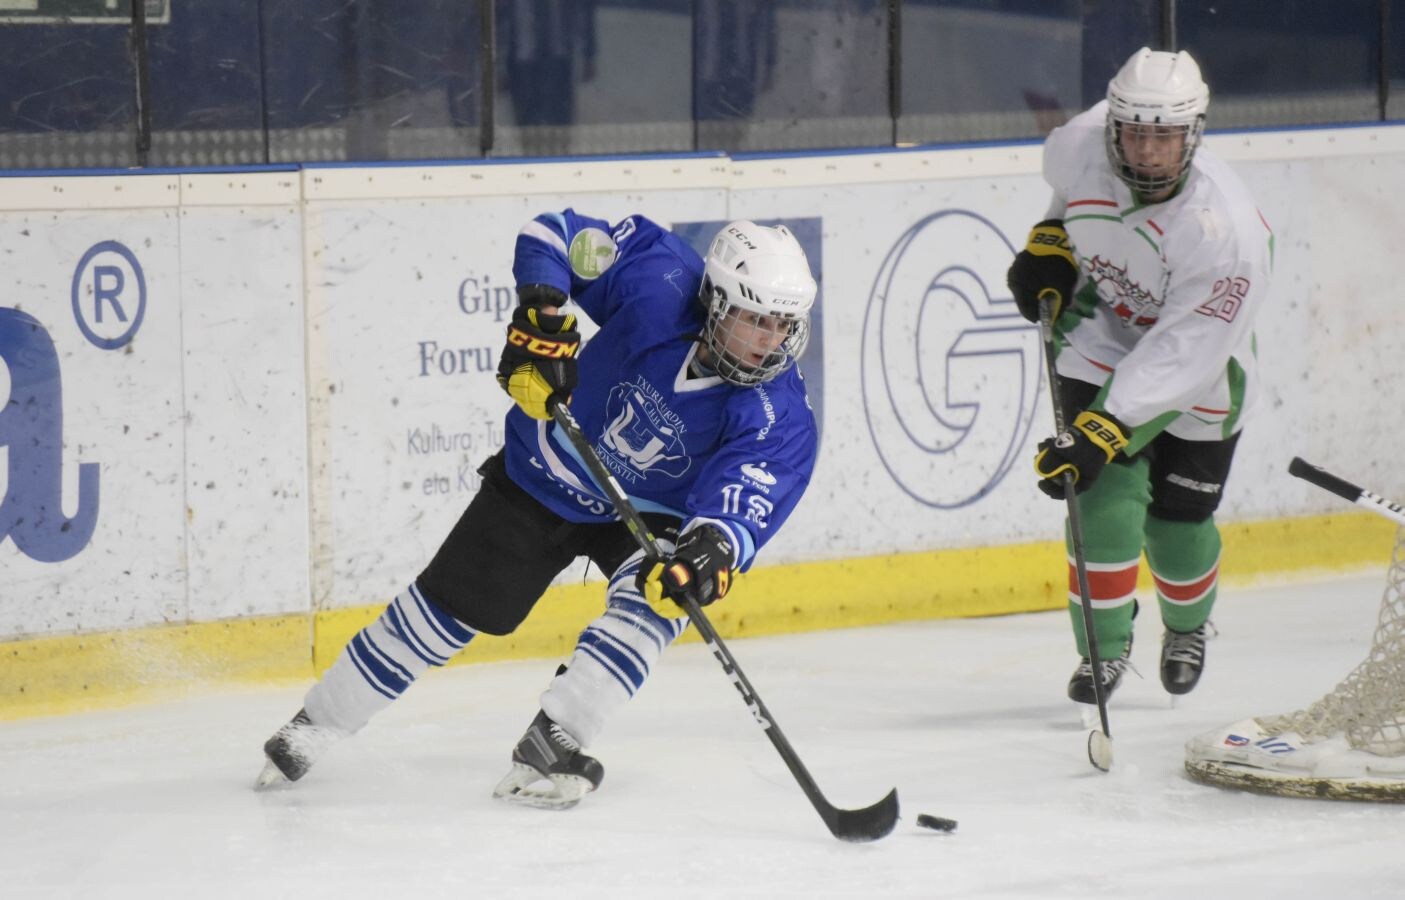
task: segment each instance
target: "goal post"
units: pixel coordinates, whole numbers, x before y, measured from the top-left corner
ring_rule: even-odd
[[[1405,526],[1397,532],[1370,652],[1334,689],[1306,708],[1295,712],[1245,719],[1195,737],[1185,745],[1185,768],[1190,777],[1203,783],[1284,796],[1395,802],[1405,802]],[[1295,459],[1291,472],[1397,521],[1400,506]]]

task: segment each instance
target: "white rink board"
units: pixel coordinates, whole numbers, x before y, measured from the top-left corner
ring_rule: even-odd
[[[4,246],[21,262],[5,302],[34,318],[52,339],[61,375],[62,444],[61,453],[62,515],[69,520],[69,530],[46,528],[41,552],[54,561],[35,561],[11,539],[0,546],[0,634],[67,632],[182,620],[186,615],[182,462],[181,328],[178,219],[175,208],[164,209],[0,214]],[[34,467],[52,475],[53,431],[18,430],[14,402],[7,409],[7,491],[26,490],[47,480]],[[112,240],[129,249],[145,281],[145,303],[138,326],[134,268],[116,252],[100,252],[79,278],[90,283],[95,266],[105,268],[104,287],[125,283],[113,302],[103,302],[103,321],[98,322],[88,284],[79,287],[81,316],[73,311],[72,295],[76,269],[89,250]],[[97,346],[84,335],[79,318],[100,338],[115,340],[126,328],[116,312],[116,303],[136,330],[130,343],[114,350]],[[46,485],[35,491],[16,514],[48,518],[37,504],[53,500]],[[31,359],[11,368],[11,396],[16,398],[20,380],[36,370]],[[91,466],[96,490],[81,496],[79,485],[81,466]],[[63,536],[91,528],[91,538],[80,549]],[[27,347],[32,353],[44,338],[35,331]],[[7,510],[16,510],[16,502],[7,497]]]
[[[304,392],[300,224],[296,193],[259,194],[264,207],[230,205],[248,197],[247,181],[267,185],[273,174],[244,174],[245,186],[208,184],[214,176],[181,176],[199,205],[181,206],[176,176],[146,176],[117,179],[145,202],[138,209],[112,209],[113,179],[63,179],[66,202],[100,209],[0,212],[0,235],[18,273],[4,302],[34,318],[54,343],[61,379],[62,439],[10,418],[3,435],[7,492],[60,464],[63,512],[77,522],[92,515],[91,537],[80,546],[63,546],[61,539],[43,540],[38,561],[11,539],[0,543],[0,637],[72,633],[307,609],[306,421]],[[97,499],[82,506],[78,474],[82,464],[95,466]],[[32,515],[48,495],[41,490],[7,504],[7,514]],[[19,397],[13,372],[35,364],[10,358],[0,388],[13,400]],[[129,342],[109,349],[84,336],[84,324],[101,341],[117,342],[132,328]],[[20,446],[36,456],[18,460]]]
[[[187,207],[182,209],[182,253],[200,265],[183,267],[184,358],[187,539],[190,605],[196,620],[302,611],[307,608],[308,570],[307,431],[300,219],[296,203],[273,208]]]
[[[68,558],[41,562],[0,538],[0,639],[381,603],[420,571],[477,487],[476,465],[500,444],[504,398],[492,377],[512,295],[511,260],[516,231],[536,213],[569,207],[613,221],[637,211],[667,223],[787,219],[808,230],[822,268],[823,320],[805,367],[822,416],[823,446],[814,485],[762,564],[1056,538],[1062,511],[1030,488],[1027,463],[1034,442],[1052,427],[1035,330],[1015,314],[1003,282],[1008,260],[1048,202],[1035,146],[790,157],[311,169],[301,171],[0,181],[0,234],[15,275],[3,305],[36,317],[55,342],[62,381],[62,506],[70,517],[79,509],[79,464],[96,465],[101,499],[91,539]],[[1252,188],[1277,236],[1272,307],[1257,319],[1266,385],[1258,416],[1244,434],[1222,517],[1251,519],[1339,511],[1333,498],[1285,475],[1287,460],[1299,454],[1387,494],[1404,488],[1391,463],[1405,427],[1389,403],[1405,389],[1405,335],[1388,237],[1401,229],[1395,199],[1405,188],[1405,128],[1380,128],[1211,136]],[[121,349],[101,349],[82,335],[69,297],[77,262],[102,241],[120,241],[138,260],[146,282],[146,311],[137,338]],[[0,419],[0,477],[20,470],[23,429]],[[14,394],[10,369],[0,364],[0,394]]]

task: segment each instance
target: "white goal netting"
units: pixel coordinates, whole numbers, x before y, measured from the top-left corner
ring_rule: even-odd
[[[1186,746],[1186,770],[1197,781],[1279,795],[1405,802],[1405,530],[1398,531],[1371,648],[1365,660],[1326,695],[1302,711],[1247,719],[1190,740]]]

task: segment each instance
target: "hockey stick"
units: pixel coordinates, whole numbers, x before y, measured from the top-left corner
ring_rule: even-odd
[[[751,713],[773,744],[794,777],[833,835],[841,840],[863,842],[880,839],[892,831],[900,814],[896,788],[873,806],[857,810],[839,809],[828,802],[766,707],[693,597],[688,595],[683,602],[689,618],[741,696]],[[553,416],[597,482],[606,493],[635,540],[648,557],[658,560],[665,556],[648,526],[599,457],[566,404],[557,402],[552,407]]]
[[[1357,505],[1364,507],[1402,525],[1405,525],[1405,507],[1398,503],[1369,491],[1327,472],[1321,468],[1308,463],[1300,457],[1294,457],[1289,466],[1289,474],[1305,480]]]
[[[1071,540],[1080,595],[1080,609],[1093,677],[1093,688],[1102,731],[1090,731],[1087,743],[1088,759],[1094,767],[1105,772],[1111,769],[1113,755],[1107,708],[1107,699],[1102,679],[1102,668],[1093,621],[1091,596],[1084,553],[1081,515],[1076,497],[1072,472],[1062,474]],[[1056,368],[1053,329],[1053,307],[1051,291],[1040,291],[1040,330],[1057,434],[1063,434],[1065,423]]]

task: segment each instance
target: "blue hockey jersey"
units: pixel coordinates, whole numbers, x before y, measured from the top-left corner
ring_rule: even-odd
[[[730,536],[737,566],[747,569],[759,548],[783,525],[809,483],[818,451],[818,432],[798,367],[791,367],[769,382],[741,388],[714,376],[689,377],[705,316],[697,297],[704,267],[697,253],[673,233],[642,216],[632,216],[615,225],[567,211],[539,216],[523,228],[517,240],[513,271],[517,284],[549,284],[571,297],[600,329],[579,352],[579,385],[572,395],[571,409],[607,467],[640,510],[677,516],[687,528],[697,523],[713,524]],[[516,406],[507,417],[506,462],[510,477],[540,502],[570,522],[608,522],[619,518],[555,422],[532,419]]]

